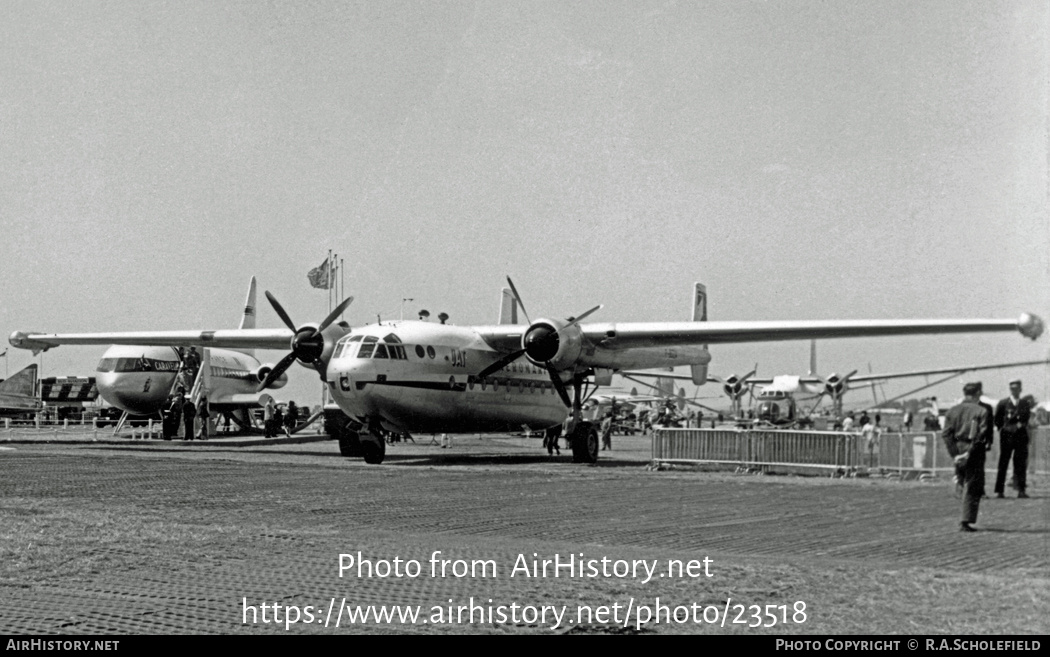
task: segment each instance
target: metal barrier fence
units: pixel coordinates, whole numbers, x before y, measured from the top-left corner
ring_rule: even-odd
[[[652,435],[652,461],[666,463],[701,463],[724,464],[739,466],[747,459],[748,449],[747,433],[742,431],[711,429],[655,429]]]
[[[703,464],[729,466],[739,469],[757,469],[765,471],[801,472],[812,471],[851,474],[862,472],[925,477],[954,473],[953,461],[938,432],[883,433],[872,440],[861,434],[836,432],[658,428],[652,435],[651,451],[653,464]],[[1050,474],[1050,426],[1030,429],[1028,473]],[[998,463],[999,437],[988,455],[985,469],[995,472]]]
[[[856,468],[855,435],[836,432],[820,432],[660,428],[652,434],[652,464],[694,464],[731,465],[738,469],[758,469],[769,471],[780,469],[793,472],[813,470],[845,474]]]

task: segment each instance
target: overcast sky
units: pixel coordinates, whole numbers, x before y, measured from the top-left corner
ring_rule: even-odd
[[[97,331],[236,327],[250,274],[260,279],[259,326],[281,326],[260,291],[270,289],[297,322],[319,321],[327,312],[327,292],[310,288],[305,275],[333,249],[345,258],[346,291],[357,298],[346,316],[354,325],[396,316],[405,296],[407,316],[422,306],[459,324],[494,323],[505,275],[513,277],[531,315],[571,315],[603,302],[595,321],[688,320],[692,282],[708,284],[711,319],[1004,318],[1050,311],[1050,223],[1048,219],[1048,95],[1050,10],[1043,0],[1000,2],[564,2],[190,2],[4,2],[0,33],[0,228],[3,239],[0,330]],[[1014,334],[825,341],[819,345],[819,371],[891,371],[1047,357],[1047,337],[1034,344]],[[805,373],[808,342],[714,347],[711,373]],[[89,373],[104,350],[96,347],[63,347],[44,355],[44,375]],[[290,391],[317,401],[316,373],[295,367]],[[1047,398],[1047,368],[1022,370],[1029,391]],[[1008,373],[984,373],[987,394],[1003,396]],[[10,373],[34,360],[29,351],[10,350]],[[959,380],[938,391],[957,397]]]

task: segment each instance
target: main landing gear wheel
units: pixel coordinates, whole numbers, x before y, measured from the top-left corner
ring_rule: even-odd
[[[340,454],[345,457],[360,457],[364,455],[364,450],[358,434],[349,430],[345,430],[338,440],[339,444]]]
[[[599,439],[597,428],[590,422],[579,422],[571,435],[571,443],[574,463],[585,463],[592,464],[598,461]]]
[[[380,464],[384,460],[385,454],[385,440],[381,437],[373,437],[361,441],[362,450],[365,462],[369,464]]]

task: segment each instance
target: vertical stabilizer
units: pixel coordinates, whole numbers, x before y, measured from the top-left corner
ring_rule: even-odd
[[[35,398],[36,394],[36,385],[38,369],[38,364],[32,363],[9,378],[0,382],[0,393],[11,396],[31,398]]]
[[[707,310],[707,299],[706,286],[698,281],[695,285],[695,290],[693,298],[692,321],[708,321]]]
[[[251,329],[256,328],[256,316],[257,312],[256,301],[256,279],[253,275],[250,279],[248,292],[239,329]],[[250,349],[240,350],[247,354],[254,356],[254,350]]]
[[[243,314],[239,328],[242,329],[251,329],[256,328],[256,278],[252,276],[249,283],[249,287],[245,303]]]
[[[809,370],[808,375],[812,376],[816,375],[817,369],[816,344],[816,340],[810,340],[810,357]]]
[[[501,298],[499,319],[498,323],[501,325],[513,325],[519,323],[518,314],[518,305],[516,300],[509,288],[503,288]]]
[[[707,299],[706,286],[696,281],[692,298],[692,321],[708,321],[707,306]],[[708,366],[706,363],[701,365],[690,365],[692,383],[698,386],[704,385],[707,381],[708,373]],[[706,353],[708,345],[704,344],[703,348]]]

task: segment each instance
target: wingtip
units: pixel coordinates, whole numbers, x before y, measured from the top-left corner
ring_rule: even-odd
[[[1045,327],[1044,321],[1038,316],[1030,313],[1022,313],[1018,321],[1018,330],[1022,335],[1031,339],[1035,340],[1041,336]]]

